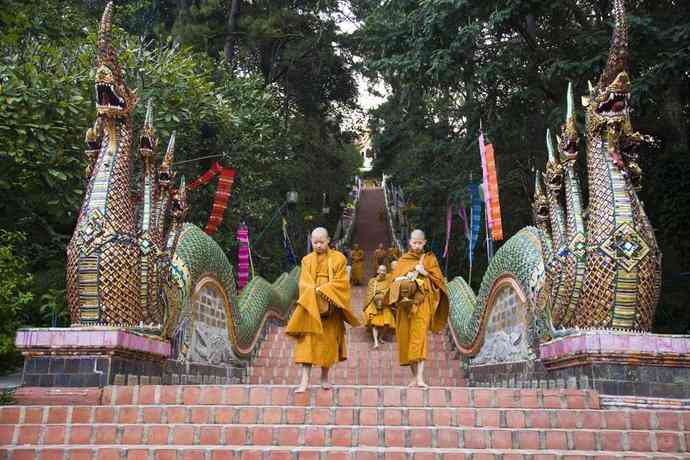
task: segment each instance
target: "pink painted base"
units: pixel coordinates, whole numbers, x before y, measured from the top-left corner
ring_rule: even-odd
[[[690,335],[671,335],[605,330],[584,330],[568,336],[555,339],[540,345],[540,357],[545,360],[554,360],[576,355],[590,355],[605,354],[628,355],[633,356],[642,354],[673,355],[681,355],[690,354]]]
[[[15,343],[18,349],[24,351],[72,350],[77,352],[79,349],[90,350],[96,349],[105,351],[110,350],[124,350],[154,355],[166,358],[170,355],[171,349],[170,343],[155,337],[138,334],[122,328],[102,326],[90,326],[88,327],[62,328],[32,328],[22,329],[17,332]]]

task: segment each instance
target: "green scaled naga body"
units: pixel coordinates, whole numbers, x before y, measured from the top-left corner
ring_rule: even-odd
[[[162,161],[158,166],[158,141],[154,128],[152,108],[149,104],[139,139],[139,156],[142,162],[141,196],[132,198],[133,142],[132,115],[138,99],[135,92],[127,87],[111,39],[112,6],[112,2],[107,5],[100,24],[95,87],[97,100],[97,119],[86,135],[88,165],[86,169],[86,195],[80,211],[76,228],[67,250],[67,293],[72,325],[105,325],[144,329],[173,341],[173,358],[205,363],[219,364],[250,356],[268,318],[286,319],[297,293],[298,267],[271,283],[257,276],[238,294],[233,269],[221,247],[199,228],[183,221],[188,210],[184,177],[178,187],[172,164],[175,146],[175,133],[171,138]]]
[[[608,62],[597,87],[590,85],[590,95],[582,100],[586,110],[586,141],[589,202],[586,211],[579,181],[575,168],[579,144],[572,86],[568,90],[568,112],[556,146],[547,132],[548,160],[543,178],[537,173],[533,206],[535,226],[523,229],[504,244],[491,261],[477,297],[461,277],[450,282],[451,302],[450,326],[455,342],[462,354],[475,357],[476,364],[532,358],[539,343],[577,328],[610,328],[643,331],[650,331],[659,297],[661,280],[661,256],[653,230],[638,196],[641,172],[636,160],[643,137],[632,130],[630,118],[630,81],[626,71],[628,30],[623,0],[614,0],[615,27]]]

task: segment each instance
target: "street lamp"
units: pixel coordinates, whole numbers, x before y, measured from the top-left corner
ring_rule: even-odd
[[[330,213],[330,208],[326,203],[326,193],[324,192],[322,196],[322,214],[327,215]]]
[[[298,192],[294,191],[288,191],[286,194],[286,201],[288,205],[293,205],[297,204],[299,195],[298,196]]]

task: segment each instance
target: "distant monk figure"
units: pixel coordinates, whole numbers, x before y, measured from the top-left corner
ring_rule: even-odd
[[[386,265],[387,252],[384,247],[383,243],[380,243],[374,253],[374,259],[376,268],[377,267],[381,265]]]
[[[287,325],[286,334],[297,340],[294,350],[294,362],[302,365],[301,382],[296,392],[304,392],[308,385],[310,372],[312,365],[321,367],[321,386],[325,389],[331,389],[328,377],[330,367],[339,362],[347,359],[346,349],[345,322],[357,327],[360,323],[351,310],[350,301],[350,285],[346,270],[347,262],[346,258],[342,253],[329,248],[329,237],[326,229],[320,227],[313,230],[311,240],[313,251],[302,259],[297,305]]]
[[[395,244],[391,244],[389,248],[388,247],[387,258],[387,271],[391,273],[392,267],[391,265],[393,261],[398,259],[401,255],[401,253],[399,249]]]
[[[374,343],[373,349],[379,348],[379,330],[382,334],[387,329],[395,329],[395,319],[391,307],[384,304],[384,298],[388,292],[391,280],[387,275],[385,265],[380,265],[377,270],[377,276],[369,280],[368,284],[367,297],[363,313],[365,326],[371,327]]]
[[[362,283],[364,272],[364,251],[360,248],[358,244],[354,244],[351,253],[351,262],[352,266],[351,277],[352,283],[355,285],[361,285]]]
[[[396,307],[396,334],[399,352],[399,361],[402,366],[410,365],[413,376],[410,386],[427,387],[423,377],[424,363],[427,356],[427,332],[429,328],[436,333],[442,333],[448,320],[449,307],[447,286],[435,255],[431,252],[424,253],[425,235],[421,230],[415,230],[410,234],[409,249],[398,261],[392,275],[393,279],[389,292],[388,302]]]

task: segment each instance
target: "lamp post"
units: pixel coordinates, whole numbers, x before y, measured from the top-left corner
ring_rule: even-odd
[[[330,208],[326,203],[326,193],[324,192],[322,196],[322,214],[325,216],[329,214],[330,212]]]

